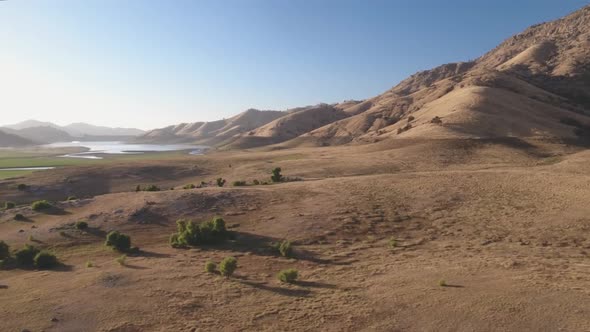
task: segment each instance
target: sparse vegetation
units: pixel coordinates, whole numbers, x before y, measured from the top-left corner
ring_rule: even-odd
[[[105,245],[111,247],[116,250],[122,252],[126,252],[130,250],[131,246],[131,240],[129,236],[121,233],[117,231],[112,231],[107,234]]]
[[[295,269],[292,268],[280,271],[277,277],[281,282],[288,283],[294,283],[297,281],[298,277],[298,271]]]
[[[416,119],[415,118],[414,116],[409,116],[408,118],[408,122],[410,122]]]
[[[127,255],[124,254],[120,256],[116,259],[116,261],[119,265],[124,266],[127,258]]]
[[[15,213],[14,220],[18,221],[22,221],[26,220],[26,219],[23,214],[17,213],[16,215]]]
[[[59,262],[56,256],[46,251],[40,251],[34,258],[34,263],[37,268],[42,269],[50,269],[56,267],[59,263]]]
[[[193,221],[179,220],[177,222],[177,233],[172,234],[169,241],[171,246],[175,248],[190,246],[196,246],[206,244],[215,244],[226,240],[230,235],[226,228],[224,219],[216,217],[210,221],[206,221],[198,224]]]
[[[397,241],[392,237],[391,239],[390,237],[388,244],[391,249],[393,249],[397,247]]]
[[[82,231],[87,229],[88,227],[88,223],[84,221],[79,221],[75,223],[75,228]]]
[[[183,189],[193,189],[197,187],[193,184],[188,184],[184,186],[183,185]]]
[[[92,261],[87,261],[85,265],[87,267],[85,268],[90,268],[94,267],[94,265]]]
[[[279,249],[279,253],[284,257],[291,257],[293,254],[293,249],[290,241],[286,240],[285,240],[281,242],[278,249]]]
[[[11,209],[16,207],[16,204],[14,202],[6,201],[4,205],[4,209],[6,210]]]
[[[233,184],[233,186],[246,186],[247,184],[247,182],[245,181],[234,181]]]
[[[155,185],[151,185],[147,186],[144,190],[144,191],[151,192],[157,192],[162,190],[157,186]]]
[[[237,259],[233,257],[227,257],[223,259],[219,265],[219,270],[221,275],[225,276],[227,278],[231,277],[237,268]]]
[[[10,248],[8,244],[3,241],[0,241],[0,260],[3,260],[9,257],[10,257]]]
[[[33,203],[32,202],[31,208],[35,211],[41,211],[50,209],[54,206],[51,203],[46,200],[41,200]]]
[[[207,261],[205,265],[205,271],[209,273],[214,273],[216,271],[217,265],[212,261]]]
[[[442,119],[438,116],[434,116],[436,117],[432,118],[430,122],[434,124],[442,124]]]
[[[279,167],[277,167],[272,170],[271,180],[276,183],[279,182],[283,181],[283,176],[281,173],[282,169]]]
[[[17,264],[24,267],[28,267],[32,266],[35,262],[35,258],[40,251],[40,250],[33,246],[32,245],[26,244],[23,248],[15,252],[15,257]]]
[[[406,126],[399,128],[398,127],[397,134],[400,134],[411,129],[412,127],[413,126],[409,123],[407,124],[406,125]]]
[[[225,185],[226,181],[225,179],[221,178],[217,178],[216,181],[218,187],[223,187]]]

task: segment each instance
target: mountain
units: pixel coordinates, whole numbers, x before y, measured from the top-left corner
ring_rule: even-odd
[[[284,115],[286,112],[272,111],[264,111],[253,109],[249,109],[231,118],[210,122],[206,122],[184,123],[150,131],[139,137],[138,140],[143,141],[168,142],[193,142],[203,144],[216,145],[233,140]]]
[[[71,135],[64,131],[50,126],[38,126],[34,127],[30,127],[17,130],[5,128],[1,128],[6,132],[24,138],[32,142],[39,144],[45,144],[57,142],[71,141],[75,139]]]
[[[73,123],[63,127],[62,128],[66,131],[72,135],[80,137],[83,136],[138,136],[146,133],[142,130],[134,128],[114,128],[102,126],[97,126],[85,123]]]
[[[472,61],[447,64],[414,74],[383,94],[363,101],[349,101],[338,104],[307,107],[272,113],[269,120],[251,124],[230,132],[224,132],[223,128],[231,127],[232,119],[206,123],[181,124],[149,132],[141,139],[194,141],[221,146],[244,148],[290,141],[292,145],[302,144],[325,145],[355,142],[373,142],[385,139],[410,138],[499,138],[497,137],[578,139],[590,137],[590,5],[561,19],[533,26],[501,43],[498,47]]]
[[[132,128],[114,128],[101,126],[97,126],[85,123],[73,123],[66,126],[61,126],[48,122],[43,122],[35,120],[28,120],[16,124],[3,126],[2,128],[6,128],[16,130],[47,127],[63,131],[75,138],[81,138],[87,136],[138,136],[144,134],[143,130]]]
[[[19,147],[24,146],[33,145],[35,144],[31,141],[25,138],[0,130],[0,147]]]

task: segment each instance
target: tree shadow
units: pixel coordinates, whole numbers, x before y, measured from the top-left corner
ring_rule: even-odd
[[[447,284],[441,287],[448,288],[466,288],[462,285],[451,284]]]
[[[6,285],[0,285],[0,289],[8,289],[8,286]]]
[[[295,282],[295,284],[300,286],[314,288],[334,289],[337,289],[337,286],[333,284],[324,283],[320,282],[308,281],[299,281]]]
[[[295,297],[308,297],[312,292],[306,289],[295,289],[278,287],[274,286],[270,286],[263,282],[262,283],[258,282],[254,282],[245,280],[239,280],[240,283],[254,288],[275,293],[281,295]]]
[[[53,207],[39,211],[41,213],[49,215],[67,215],[71,214],[71,213],[61,208],[53,206]]]
[[[120,265],[123,267],[138,270],[146,270],[151,268],[135,265],[127,263],[124,263]]]
[[[88,227],[88,228],[84,230],[84,232],[89,234],[95,236],[103,238],[106,237],[107,233],[108,232],[104,231],[97,227]]]
[[[150,251],[142,250],[138,250],[140,251],[133,256],[152,258],[168,258],[172,256],[169,254],[159,253]]]

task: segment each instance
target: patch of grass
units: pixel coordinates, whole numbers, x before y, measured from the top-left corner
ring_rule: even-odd
[[[193,184],[188,184],[184,186],[183,185],[183,189],[193,189],[197,187]]]
[[[396,248],[398,244],[394,237],[390,238],[388,244],[391,249],[392,249]]]
[[[42,211],[47,210],[53,208],[53,206],[49,201],[45,200],[41,200],[32,203],[31,208],[35,211]]]
[[[233,257],[227,257],[223,259],[219,265],[219,270],[221,275],[226,277],[227,278],[231,277],[237,268],[237,259]]]
[[[442,287],[447,287],[448,285],[444,279],[440,279],[442,280],[439,280],[439,286]]]
[[[233,186],[246,186],[247,184],[247,182],[245,181],[234,181],[233,184]]]
[[[161,190],[158,186],[154,185],[150,185],[145,188],[144,187],[144,191],[150,192],[154,192],[161,191]]]
[[[85,268],[90,268],[94,267],[94,265],[92,261],[87,261],[85,265],[87,267]]]
[[[297,281],[298,277],[298,271],[295,269],[292,268],[280,271],[277,277],[281,282],[288,283],[294,283]]]
[[[3,170],[5,171],[0,171],[0,179],[16,178],[24,176],[29,174],[33,172],[33,170],[8,170],[10,171]]]
[[[205,265],[205,271],[208,273],[214,273],[216,271],[217,265],[212,261],[207,261]]]

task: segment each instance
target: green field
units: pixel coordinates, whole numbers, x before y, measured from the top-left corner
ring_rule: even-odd
[[[116,162],[151,160],[163,160],[172,159],[189,156],[186,151],[152,152],[140,154],[104,155],[102,159],[88,159],[59,157],[62,153],[58,155],[48,153],[44,154],[38,151],[30,152],[0,151],[0,168],[38,167],[63,167],[74,166],[97,165],[106,164]],[[26,175],[35,172],[43,172],[43,170],[34,171],[28,170],[11,170],[7,171],[0,171],[0,179],[16,177]]]

